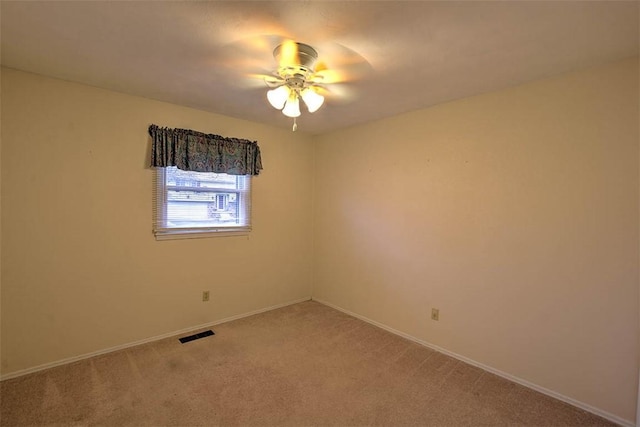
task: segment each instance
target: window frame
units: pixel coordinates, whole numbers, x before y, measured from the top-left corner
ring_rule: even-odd
[[[153,225],[152,230],[156,240],[167,240],[182,239],[205,238],[227,236],[239,236],[248,235],[252,228],[251,222],[252,218],[251,213],[251,190],[252,184],[251,175],[240,175],[245,178],[244,185],[245,188],[240,190],[228,191],[228,193],[239,193],[238,209],[240,210],[239,215],[241,214],[246,217],[245,225],[229,226],[185,227],[167,227],[167,194],[169,190],[166,184],[166,168],[162,167],[156,167],[153,176]],[[244,204],[245,208],[243,210],[241,204]],[[218,203],[217,197],[215,203]]]

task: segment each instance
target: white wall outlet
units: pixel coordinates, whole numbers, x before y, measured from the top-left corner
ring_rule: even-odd
[[[432,308],[431,317],[432,320],[439,321],[439,309],[435,308]]]
[[[202,294],[202,301],[205,302],[209,301],[210,297],[210,292],[208,291],[203,291]]]

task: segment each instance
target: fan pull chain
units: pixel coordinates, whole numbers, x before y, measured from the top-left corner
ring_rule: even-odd
[[[294,121],[292,129],[293,133],[294,132],[296,131],[298,126],[297,127],[297,122],[295,117],[294,116]]]

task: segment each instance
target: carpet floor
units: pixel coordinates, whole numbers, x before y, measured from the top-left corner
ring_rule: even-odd
[[[608,426],[615,425],[594,415],[407,340],[316,302],[309,301],[219,325],[214,328],[215,335],[182,344],[174,337],[0,382],[0,424],[4,426],[42,425],[184,426],[208,425],[311,426],[394,426],[409,425],[432,426]]]

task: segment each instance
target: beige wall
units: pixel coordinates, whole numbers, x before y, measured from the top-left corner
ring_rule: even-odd
[[[218,115],[11,70],[2,69],[2,298],[2,374],[8,373],[198,325],[311,296],[311,229],[312,146],[310,136]],[[226,237],[156,242],[151,232],[152,171],[147,167],[149,147],[147,127],[152,123],[256,140],[260,143],[265,171],[253,181],[253,230],[248,237]],[[212,302],[201,303],[201,291],[210,289]]]
[[[638,61],[630,60],[454,102],[318,137],[315,146],[315,261],[314,297],[338,306],[504,372],[631,421],[635,419],[638,373],[638,150],[639,144]],[[429,320],[431,307],[440,308],[440,322]]]

